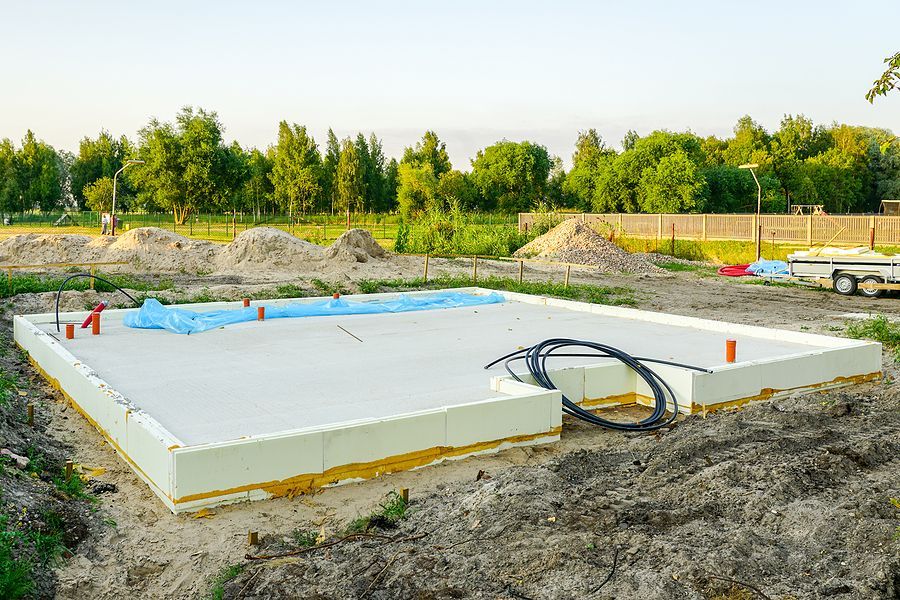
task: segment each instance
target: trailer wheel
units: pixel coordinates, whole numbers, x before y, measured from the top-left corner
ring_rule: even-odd
[[[833,280],[833,290],[840,295],[851,296],[856,293],[858,287],[856,278],[850,274],[842,273],[835,276]]]
[[[871,289],[859,288],[858,290],[860,294],[867,297],[876,298],[881,297],[885,290],[877,289]],[[866,276],[860,280],[860,283],[872,283],[879,284],[883,283],[882,279],[876,276]]]

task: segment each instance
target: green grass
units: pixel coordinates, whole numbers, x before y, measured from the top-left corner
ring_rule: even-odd
[[[45,569],[56,565],[59,558],[67,549],[63,542],[64,521],[58,513],[49,510],[41,513],[40,518],[26,529],[21,525],[12,524],[8,515],[0,515],[0,598],[9,599],[18,599],[30,595],[34,588],[33,576],[36,569]]]
[[[56,292],[62,283],[70,275],[60,276],[32,273],[14,273],[11,278],[0,277],[0,298],[10,297],[18,294],[29,293]],[[170,289],[173,285],[171,280],[165,279],[152,283],[140,278],[123,274],[107,274],[98,272],[97,275],[122,288],[140,291],[161,290]],[[85,291],[90,289],[90,280],[86,278],[78,278],[70,281],[66,284],[65,290]],[[102,281],[95,281],[95,289],[99,292],[112,292],[116,289]]]
[[[863,320],[850,322],[847,326],[846,331],[847,336],[856,339],[866,339],[876,341],[882,343],[885,349],[892,351],[895,361],[900,361],[900,324],[893,322],[882,316]]]
[[[6,406],[9,404],[9,400],[18,389],[16,377],[0,369],[0,406]]]
[[[244,571],[244,565],[238,564],[233,564],[222,569],[213,581],[212,587],[206,597],[209,600],[222,600],[224,596],[224,587],[228,582],[237,577]]]
[[[377,509],[367,516],[360,516],[349,523],[346,529],[347,534],[368,532],[372,528],[385,529],[393,529],[405,516],[408,509],[408,504],[398,493],[391,491]]]
[[[563,283],[527,281],[520,283],[515,279],[496,277],[481,278],[475,283],[468,277],[441,276],[425,281],[421,278],[405,279],[385,279],[363,280],[357,283],[361,293],[370,293],[463,287],[476,285],[483,288],[528,294],[548,296],[581,301],[597,304],[633,306],[637,304],[631,288],[598,286],[583,284],[570,284],[567,288]]]
[[[619,236],[612,241],[629,252],[653,252],[690,260],[720,264],[746,264],[754,261],[756,255],[755,242],[721,240],[709,241],[676,240],[675,249],[673,254],[671,240],[642,239]],[[768,259],[787,260],[787,255],[802,247],[795,244],[773,244],[764,242],[761,246],[762,257]]]
[[[671,272],[693,272],[702,276],[711,276],[716,275],[717,268],[713,266],[677,262],[672,261],[673,262],[665,262],[657,263],[657,266]]]
[[[311,547],[315,545],[318,538],[318,533],[313,530],[307,530],[295,529],[292,535],[294,542],[301,547]]]
[[[347,290],[341,283],[327,282],[317,278],[311,280],[312,285],[323,295],[332,295],[336,293],[343,295],[349,292]]]
[[[74,499],[86,500],[92,502],[98,502],[99,499],[86,491],[85,482],[78,473],[73,472],[71,476],[67,477],[63,468],[57,476],[53,477],[53,482],[59,491]]]

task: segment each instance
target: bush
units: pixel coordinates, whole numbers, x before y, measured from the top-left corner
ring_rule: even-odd
[[[449,211],[434,209],[423,212],[411,222],[401,224],[398,230],[395,246],[395,251],[416,254],[457,254],[491,256],[508,256],[529,241],[530,236],[519,232],[515,225],[485,225],[476,223],[472,215],[467,214],[457,206],[452,206]]]

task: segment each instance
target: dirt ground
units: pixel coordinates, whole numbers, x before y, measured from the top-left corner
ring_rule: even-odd
[[[711,599],[900,598],[900,511],[889,500],[900,496],[900,397],[892,355],[884,354],[886,379],[879,382],[752,405],[742,410],[685,418],[672,431],[637,435],[621,434],[566,419],[561,443],[480,456],[321,491],[315,495],[220,507],[207,516],[172,515],[90,426],[46,386],[36,396],[42,428],[76,462],[106,469],[97,479],[116,485],[118,492],[105,494],[76,552],[55,571],[56,598],[200,598],[208,594],[218,573],[230,565],[242,565],[241,573],[223,586],[225,598],[696,598]],[[632,288],[637,308],[827,334],[843,331],[846,313],[900,313],[897,299],[845,298],[825,291],[755,285],[689,273],[615,276],[573,270],[572,281]],[[245,555],[290,549],[295,529],[337,535],[352,518],[371,513],[390,491],[410,488],[409,516],[380,536],[349,540],[326,549],[273,560],[246,560]],[[292,282],[307,286],[316,273],[259,273],[236,276],[175,275],[175,288],[240,298],[277,283]],[[353,291],[355,281],[375,277],[420,277],[421,258],[395,257],[351,264],[329,278]],[[29,294],[14,298],[3,310],[7,336],[12,314],[52,308],[52,294]],[[430,272],[471,273],[469,262],[434,260]],[[515,275],[516,265],[479,263],[479,275]],[[99,297],[91,292],[68,292],[64,304],[76,310]],[[562,280],[560,268],[528,268],[526,278]],[[259,531],[262,545],[249,547],[247,530]]]

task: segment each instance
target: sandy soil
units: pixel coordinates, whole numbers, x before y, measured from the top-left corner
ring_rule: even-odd
[[[703,419],[691,416],[669,434],[629,436],[567,421],[561,443],[468,459],[321,491],[316,495],[218,508],[208,517],[172,516],[91,427],[47,387],[39,404],[49,435],[65,446],[77,462],[107,469],[98,479],[117,485],[118,492],[105,494],[87,539],[58,571],[58,598],[202,598],[217,573],[227,565],[246,564],[244,573],[225,587],[226,597],[400,598],[900,598],[900,544],[894,536],[900,514],[888,501],[900,495],[900,394],[892,384],[898,373],[891,356],[885,355],[887,381],[757,405]],[[900,315],[900,307],[894,299],[845,298],[829,292],[755,285],[685,273],[664,276],[610,275],[575,270],[572,281],[632,288],[639,308],[829,334],[844,327],[844,314],[874,311]],[[388,535],[427,537],[389,545],[376,541],[348,542],[328,551],[273,561],[246,561],[248,530],[260,531],[264,548],[286,547],[295,528],[336,533],[352,518],[371,512],[389,491],[402,487],[411,489],[410,517]],[[355,281],[370,278],[421,276],[422,260],[415,257],[390,257],[330,266],[320,262],[305,271],[250,271],[240,275],[174,276],[179,291],[211,290],[237,298],[279,283],[327,279],[353,290]],[[49,309],[52,293],[18,296],[5,311],[5,327],[12,313]],[[468,261],[431,261],[429,273],[471,273]],[[515,263],[479,263],[479,275],[515,275]],[[527,267],[526,279],[563,278],[560,268]],[[65,301],[77,309],[97,298],[91,292],[69,292]],[[490,476],[475,482],[479,470]]]

